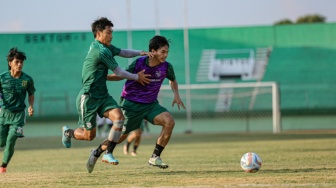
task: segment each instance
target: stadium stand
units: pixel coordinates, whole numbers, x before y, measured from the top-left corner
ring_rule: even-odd
[[[335,74],[336,70],[335,64],[336,54],[336,50],[332,49],[308,47],[297,47],[295,48],[273,48],[270,59],[263,81],[274,81],[279,82],[281,94],[281,108],[283,112],[295,111],[296,113],[303,112],[307,113],[307,111],[315,112],[331,110],[336,108],[336,97],[335,99],[336,90],[335,86],[336,80]]]

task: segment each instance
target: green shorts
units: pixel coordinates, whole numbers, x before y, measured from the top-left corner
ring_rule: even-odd
[[[7,138],[8,134],[10,133],[18,137],[24,137],[23,131],[23,127],[25,123],[25,111],[17,112],[12,112],[8,110],[4,109],[0,109],[0,138],[3,139]]]
[[[97,114],[102,117],[104,113],[108,110],[116,108],[120,108],[117,103],[113,98],[114,97],[110,96],[103,98],[92,98],[88,95],[80,93],[77,98],[76,103],[78,115],[79,115],[79,119],[78,123],[79,127],[83,127],[87,130],[91,130],[95,128],[96,126],[96,118]]]
[[[138,103],[127,100],[121,97],[120,101],[120,105],[123,111],[125,118],[125,120],[123,130],[123,134],[127,134],[134,130],[135,130],[142,127],[143,125],[143,120],[145,119],[149,122],[153,124],[154,124],[154,118],[158,115],[164,112],[168,112],[168,110],[160,105],[157,101],[148,104]]]

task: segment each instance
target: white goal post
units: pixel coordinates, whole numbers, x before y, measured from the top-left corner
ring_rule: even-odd
[[[174,116],[185,118],[186,122],[187,131],[191,132],[194,122],[193,120],[197,118],[202,119],[207,118],[211,121],[218,119],[222,122],[229,122],[229,124],[237,128],[241,125],[236,125],[239,120],[243,121],[246,131],[261,131],[270,127],[273,133],[281,133],[281,127],[280,99],[278,86],[276,82],[246,82],[242,83],[229,83],[207,84],[201,84],[179,85],[180,96],[186,106],[186,110],[183,112],[168,108]],[[173,99],[173,94],[169,85],[162,85],[159,97],[160,103],[167,103],[162,106],[169,106]]]

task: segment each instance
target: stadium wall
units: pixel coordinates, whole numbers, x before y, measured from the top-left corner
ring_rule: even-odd
[[[281,109],[285,111],[322,110],[333,111],[336,105],[335,100],[330,100],[336,93],[332,76],[335,71],[333,67],[336,51],[336,22],[326,24],[309,24],[274,26],[240,27],[234,28],[195,28],[189,30],[190,78],[191,84],[198,83],[196,77],[198,65],[200,61],[202,50],[207,49],[238,49],[266,47],[272,47],[273,49],[264,79],[266,81],[275,81],[280,83],[281,99]],[[81,86],[81,75],[82,63],[93,39],[92,32],[73,32],[65,33],[0,33],[0,73],[7,70],[6,56],[10,48],[15,46],[26,53],[28,58],[25,64],[24,71],[33,77],[35,82],[37,91],[35,97],[36,101],[35,106],[36,118],[52,117],[76,116],[75,100]],[[183,34],[182,28],[175,30],[161,30],[160,34],[165,36],[172,41],[168,61],[174,65],[179,84],[185,84],[185,72]],[[137,30],[132,32],[132,40],[133,48],[148,50],[148,41],[155,34],[155,30]],[[114,31],[113,45],[123,48],[127,48],[127,31]],[[122,80],[121,82],[108,83],[109,92],[117,101],[123,84]],[[310,97],[309,104],[303,102],[302,91],[306,91],[310,95],[315,97]],[[120,67],[126,67],[128,63],[127,59],[116,57]],[[319,66],[319,70],[313,71],[317,66],[327,55],[327,61],[323,61],[323,66]],[[329,99],[318,97],[321,92],[328,93]],[[292,77],[283,78],[288,72],[292,73]],[[330,90],[323,89],[328,87],[334,88]],[[288,93],[295,88],[296,92]],[[295,64],[291,59],[295,56]],[[294,75],[302,75],[295,78]],[[319,86],[322,90],[316,90]],[[307,79],[314,76],[314,79]],[[305,72],[306,67],[309,71]],[[320,84],[323,79],[323,85]]]

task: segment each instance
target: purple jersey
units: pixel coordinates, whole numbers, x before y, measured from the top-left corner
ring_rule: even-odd
[[[159,91],[162,84],[167,75],[167,72],[169,67],[169,63],[167,62],[160,63],[160,64],[154,67],[151,67],[146,64],[146,58],[148,57],[139,57],[135,62],[135,66],[133,72],[134,73],[136,73],[145,69],[145,74],[150,74],[150,83],[144,86],[137,82],[138,81],[131,80],[127,80],[125,84],[124,85],[121,96],[126,99],[130,101],[141,103],[151,103],[157,100]]]

